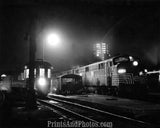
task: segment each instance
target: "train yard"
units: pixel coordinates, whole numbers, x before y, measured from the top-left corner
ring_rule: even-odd
[[[0,128],[53,128],[76,127],[95,128],[99,127],[110,128],[160,128],[160,45],[159,43],[160,27],[159,23],[160,19],[160,13],[159,2],[153,2],[145,1],[139,2],[135,0],[100,0],[70,0],[66,2],[63,0],[37,0],[25,1],[15,0],[14,2],[8,1],[2,3],[1,9],[0,36],[1,45],[0,56]]]
[[[44,62],[40,60],[36,61],[34,84],[34,89],[37,99],[37,104],[38,108],[33,112],[29,112],[25,110],[22,111],[18,108],[21,107],[25,108],[27,103],[27,90],[28,86],[27,83],[29,79],[29,71],[28,66],[25,66],[24,73],[25,79],[17,82],[10,81],[10,76],[7,80],[7,77],[3,79],[1,88],[9,87],[10,92],[6,92],[6,97],[2,92],[0,97],[2,102],[6,101],[7,95],[10,95],[10,101],[11,109],[18,104],[17,111],[11,113],[20,113],[20,115],[16,114],[19,122],[30,122],[30,119],[36,126],[49,127],[82,127],[100,127],[115,128],[119,127],[142,128],[158,128],[160,125],[159,119],[160,111],[159,88],[159,74],[155,73],[149,74],[142,68],[140,62],[131,56],[118,56],[107,60],[80,67],[59,73],[58,74],[54,73],[52,65],[47,62]],[[155,89],[158,92],[154,93]],[[19,103],[20,98],[21,99],[20,104]],[[23,117],[21,120],[21,116]]]

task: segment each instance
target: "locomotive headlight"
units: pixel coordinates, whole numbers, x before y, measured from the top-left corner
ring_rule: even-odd
[[[138,66],[138,61],[133,61],[133,66]]]
[[[118,73],[121,74],[126,73],[126,69],[118,69]]]
[[[44,88],[46,86],[47,82],[45,78],[39,78],[38,81],[38,85],[42,88]]]

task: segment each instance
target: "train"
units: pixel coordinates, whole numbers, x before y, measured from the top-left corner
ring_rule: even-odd
[[[40,59],[35,61],[34,76],[34,87],[36,94],[36,95],[41,96],[45,96],[50,92],[50,88],[52,83],[52,76],[53,66],[48,62]],[[23,80],[26,81],[26,84],[29,80],[29,66],[27,65],[25,65],[24,70],[23,76]]]
[[[143,66],[138,58],[128,55],[121,55],[113,57],[112,57],[108,59],[90,64],[89,65],[81,66],[62,72],[58,75],[57,74],[53,81],[55,81],[55,79],[59,79],[59,77],[63,75],[63,76],[71,74],[77,75],[82,77],[82,85],[84,86],[80,86],[87,92],[92,93],[105,94],[110,95],[131,96],[146,94],[146,82],[147,80]],[[54,89],[51,90],[59,90],[56,92],[60,92],[58,87],[57,86],[54,82],[53,87]]]
[[[14,97],[21,99],[26,99],[27,95],[27,91],[29,87],[29,66],[30,65],[26,64],[21,72],[6,73],[1,75],[0,84],[0,91],[4,91],[8,93],[12,93]],[[50,88],[52,83],[52,75],[53,67],[49,62],[39,59],[35,61],[34,76],[34,87],[35,93],[37,97],[44,97],[50,92]]]
[[[108,59],[90,64],[83,66],[78,66],[63,72],[55,73],[53,69],[53,67],[50,63],[43,60],[36,60],[35,62],[34,75],[35,80],[34,84],[34,88],[36,93],[36,95],[41,95],[45,96],[49,93],[54,93],[66,95],[73,94],[77,94],[92,93],[123,96],[138,96],[142,97],[142,95],[145,95],[147,91],[146,88],[146,84],[147,80],[145,71],[140,59],[137,58],[129,55],[118,55],[120,56],[115,56]],[[27,64],[26,66],[25,64],[23,73],[21,73],[21,81],[24,81],[26,88],[27,86],[26,82],[27,83],[29,79],[29,68]]]

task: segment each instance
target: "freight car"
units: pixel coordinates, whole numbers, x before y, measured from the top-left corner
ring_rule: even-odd
[[[65,74],[67,75],[62,75],[55,77],[54,77],[51,91],[52,93],[63,94],[65,95],[70,94],[78,94],[82,93],[82,92],[84,89],[82,85],[82,77],[80,75],[72,74]]]

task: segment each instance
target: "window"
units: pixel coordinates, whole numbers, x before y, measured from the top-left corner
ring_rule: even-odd
[[[89,67],[86,67],[85,70],[85,72],[89,72]]]
[[[113,62],[111,61],[107,62],[106,61],[106,66],[109,67],[111,67],[113,64]]]
[[[47,73],[48,78],[51,78],[51,69],[48,69],[48,75]]]
[[[110,66],[112,66],[112,61],[110,61]]]
[[[106,63],[106,67],[109,67],[109,63],[107,61]]]
[[[40,77],[45,77],[45,69],[44,68],[40,68]]]
[[[104,69],[104,63],[101,63],[97,66],[99,66],[99,69]]]
[[[36,78],[36,67],[34,70],[34,78]]]
[[[78,68],[76,71],[75,69],[75,73],[79,73],[79,72]]]
[[[25,77],[28,78],[29,78],[29,69],[26,69],[25,72]]]

